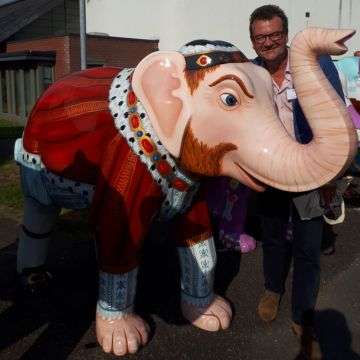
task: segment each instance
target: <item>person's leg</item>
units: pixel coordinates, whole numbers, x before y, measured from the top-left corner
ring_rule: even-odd
[[[258,309],[258,314],[261,319],[266,322],[273,321],[277,315],[281,296],[285,290],[285,281],[291,260],[291,243],[286,239],[286,235],[284,230],[285,224],[281,218],[263,218],[263,225],[264,238],[263,243],[263,267],[265,283],[265,291],[259,302]]]
[[[258,203],[262,226],[263,268],[265,284],[265,292],[261,298],[258,307],[258,314],[262,320],[268,322],[274,320],[277,315],[280,299],[285,290],[285,282],[291,260],[291,245],[286,236],[286,231],[289,218],[289,198],[287,193],[276,190],[270,190],[259,196],[260,200]]]
[[[293,216],[294,231],[293,244],[293,256],[294,260],[292,298],[292,318],[295,323],[301,325],[307,325],[312,323],[313,319],[313,311],[315,307],[320,281],[320,261],[321,245],[324,221],[322,217],[318,217],[310,220],[301,220],[294,209]]]
[[[285,292],[285,282],[291,261],[291,250],[292,246],[291,242],[287,240],[285,230],[287,225],[282,218],[271,218],[265,217],[262,219],[263,243],[262,245],[263,249],[263,266],[265,285],[265,289],[281,295]]]
[[[299,339],[302,353],[308,358],[315,359],[322,359],[321,349],[314,330],[313,324],[314,310],[318,293],[320,280],[320,260],[321,244],[324,222],[322,217],[318,217],[310,220],[301,220],[294,209],[293,222],[294,226],[293,249],[294,264],[293,275],[292,308],[292,329]]]

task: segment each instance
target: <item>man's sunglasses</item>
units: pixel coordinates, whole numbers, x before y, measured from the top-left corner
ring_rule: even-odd
[[[268,37],[271,41],[275,42],[279,41],[283,38],[284,34],[284,31],[278,31],[270,34],[264,35],[258,35],[253,37],[254,42],[258,43],[256,44],[261,44],[265,43],[265,42]]]

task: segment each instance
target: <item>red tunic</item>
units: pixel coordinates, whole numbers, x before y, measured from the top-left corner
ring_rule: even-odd
[[[24,134],[23,144],[26,151],[40,155],[45,167],[54,173],[70,179],[96,185],[96,188],[91,211],[91,221],[94,226],[98,243],[99,261],[101,270],[112,273],[125,273],[135,268],[138,264],[141,245],[152,220],[160,208],[164,196],[159,185],[155,182],[147,168],[133,152],[115,127],[109,108],[108,96],[111,83],[120,70],[116,68],[96,68],[73,74],[61,80],[50,87],[38,101],[31,113]],[[188,246],[211,236],[209,217],[205,202],[199,198],[180,221],[181,225],[176,233],[177,242],[181,246]]]

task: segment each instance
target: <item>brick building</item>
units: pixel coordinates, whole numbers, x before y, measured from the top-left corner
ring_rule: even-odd
[[[54,81],[72,72],[80,70],[79,4],[77,0],[22,0],[18,1],[7,1],[8,5],[0,6],[0,67],[0,116],[5,118],[14,119],[24,123],[28,114],[39,95]],[[87,67],[104,66],[132,67],[136,65],[144,56],[158,49],[158,40],[148,40],[114,37],[103,35],[87,35]]]

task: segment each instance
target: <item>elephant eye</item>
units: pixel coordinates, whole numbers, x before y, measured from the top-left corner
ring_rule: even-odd
[[[220,98],[224,105],[231,107],[235,106],[238,102],[238,101],[234,95],[227,93],[223,93],[225,94],[220,95]]]

